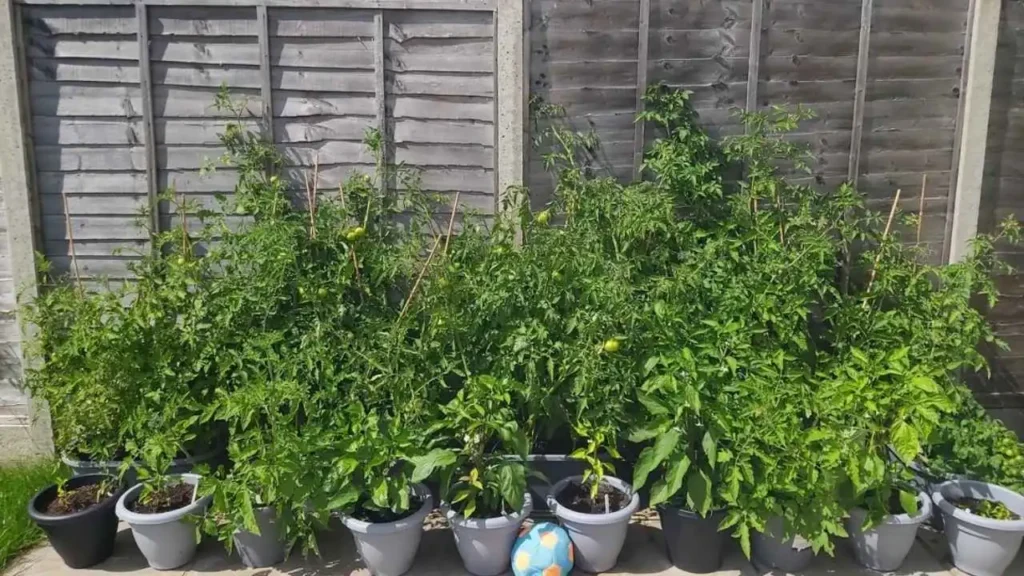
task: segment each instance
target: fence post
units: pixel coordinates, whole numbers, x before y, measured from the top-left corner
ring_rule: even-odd
[[[2,190],[7,223],[8,246],[13,287],[20,303],[30,302],[37,294],[37,274],[35,266],[37,209],[32,186],[31,142],[28,129],[28,118],[22,57],[21,10],[12,0],[0,0],[0,186]],[[44,403],[28,398],[28,435],[3,435],[3,444],[8,453],[2,456],[15,456],[26,453],[52,453],[53,449],[48,411]],[[26,327],[21,336],[22,343],[28,341],[33,335],[32,327]],[[19,358],[18,378],[24,378],[24,358]],[[23,430],[19,425],[0,431]],[[19,307],[16,315],[20,324],[23,317]]]
[[[651,11],[650,0],[640,0],[639,24],[638,29],[637,85],[636,102],[636,113],[639,114],[644,111],[645,106],[644,97],[647,89],[648,81],[647,77],[649,45],[649,27]],[[645,143],[645,123],[641,121],[635,121],[634,141],[633,180],[639,179],[642,166]]]
[[[871,33],[872,24],[873,0],[862,0],[862,8],[854,100],[854,112],[851,135],[851,144],[848,168],[848,182],[854,186],[858,183],[859,176],[865,108]]]
[[[970,40],[966,88],[963,98],[962,123],[952,225],[949,236],[948,263],[956,263],[967,256],[971,239],[977,234],[982,184],[983,179],[996,58],[1001,7],[1001,0],[976,0],[970,25]]]
[[[762,33],[764,5],[764,0],[753,0],[752,7],[748,63],[748,74],[746,92],[745,110],[749,113],[757,111],[759,107],[757,103],[760,69]]]
[[[495,72],[497,92],[494,96],[496,103],[496,138],[495,142],[497,161],[495,168],[496,182],[495,196],[498,210],[502,208],[508,188],[523,184],[524,160],[524,100],[523,96],[524,70],[524,3],[520,1],[503,1],[498,3],[494,13],[495,23]]]

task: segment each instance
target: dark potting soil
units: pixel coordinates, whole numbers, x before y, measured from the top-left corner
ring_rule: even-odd
[[[1020,516],[1008,509],[1005,505],[1000,502],[966,497],[950,501],[959,508],[977,516],[991,519],[1004,520],[1020,520]]]
[[[597,498],[592,498],[589,488],[577,482],[572,482],[556,496],[557,501],[562,505],[576,512],[590,514],[601,514],[619,511],[627,506],[631,500],[630,496],[610,485],[605,483],[599,484]]]
[[[167,512],[182,508],[192,503],[194,486],[187,483],[177,483],[151,492],[143,503],[141,498],[130,503],[129,508],[134,512],[142,514],[155,514]]]
[[[398,513],[389,510],[380,510],[372,509],[360,506],[353,512],[352,517],[370,523],[391,523],[409,517],[419,511],[423,504],[423,500],[416,496],[411,496],[408,510]]]
[[[59,516],[69,515],[84,511],[107,499],[112,493],[109,487],[102,483],[78,487],[64,491],[56,498],[47,504],[45,512],[50,515]]]

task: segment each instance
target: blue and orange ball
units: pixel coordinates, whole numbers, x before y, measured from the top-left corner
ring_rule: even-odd
[[[514,576],[567,576],[571,573],[574,563],[574,552],[572,543],[566,531],[553,523],[543,522],[522,530],[512,550],[512,564]]]

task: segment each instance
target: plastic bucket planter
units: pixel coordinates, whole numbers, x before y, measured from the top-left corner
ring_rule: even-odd
[[[706,518],[696,513],[662,504],[657,507],[668,555],[674,566],[688,573],[708,573],[717,571],[722,565],[724,549],[729,539],[729,533],[718,529],[726,514],[725,510],[712,511]]]
[[[809,542],[799,537],[784,539],[784,521],[780,518],[773,518],[767,522],[766,529],[763,533],[757,532],[752,535],[752,556],[755,561],[766,566],[783,570],[787,572],[800,572],[807,568],[813,560],[814,554]]]
[[[143,485],[137,484],[123,494],[117,503],[117,516],[129,524],[138,547],[152,568],[160,570],[169,570],[182,566],[191,560],[194,555],[199,541],[197,528],[189,517],[200,516],[204,513],[211,500],[209,496],[198,499],[189,505],[172,511],[154,514],[145,514],[132,511],[127,507],[139,498]],[[179,477],[185,483],[198,487],[201,477],[194,474],[184,474]]]
[[[447,504],[442,504],[442,510],[451,526],[460,556],[467,571],[477,576],[497,576],[508,571],[512,549],[521,526],[533,509],[531,494],[526,493],[523,507],[519,512],[491,518],[467,518],[449,508]]]
[[[898,570],[911,550],[915,541],[918,527],[932,516],[932,504],[927,494],[921,492],[918,496],[919,510],[915,515],[903,514],[886,516],[882,523],[868,530],[862,530],[868,511],[859,508],[852,510],[846,522],[846,528],[857,561],[865,567],[878,571],[889,572]]]
[[[46,533],[50,543],[69,568],[85,568],[100,563],[109,557],[113,551],[118,524],[115,507],[124,490],[120,488],[113,494],[101,502],[85,510],[73,514],[58,516],[48,514],[45,509],[58,495],[58,485],[52,485],[37,493],[28,504],[28,512],[33,521]],[[65,483],[65,489],[74,489],[99,483],[105,480],[116,483],[116,478],[107,475],[99,474],[72,478]]]
[[[233,536],[234,544],[244,564],[252,568],[268,567],[283,562],[287,554],[286,546],[278,522],[278,513],[271,507],[264,507],[256,510],[255,516],[259,534],[239,530]]]
[[[961,509],[950,501],[965,497],[1000,502],[1017,515],[1024,519],[1024,496],[997,485],[967,480],[953,480],[939,485],[932,496],[944,519],[945,533],[950,546],[955,566],[962,571],[975,576],[1001,576],[1014,559],[1020,547],[1024,533],[1024,520],[1000,520],[985,518]]]
[[[65,455],[61,455],[61,461],[71,469],[74,476],[79,476],[97,474],[105,474],[119,477],[123,460],[102,461],[82,460],[72,459]],[[167,474],[177,475],[191,472],[199,464],[209,464],[214,465],[226,459],[226,453],[223,447],[219,447],[189,457],[174,459],[166,471]],[[137,467],[142,463],[137,461],[127,469],[122,480],[127,485],[134,485],[137,480]]]
[[[625,508],[608,514],[592,514],[576,512],[559,504],[556,498],[571,482],[582,482],[582,475],[564,478],[553,486],[547,498],[548,507],[567,530],[575,548],[575,564],[582,571],[596,573],[608,571],[615,565],[624,543],[630,518],[639,506],[639,497],[628,483],[620,479],[607,476],[602,481],[631,497]]]
[[[389,523],[372,523],[360,520],[344,514],[340,515],[342,522],[352,532],[356,547],[363,561],[372,574],[376,576],[400,576],[410,569],[415,558],[423,532],[423,521],[433,508],[433,500],[427,487],[418,483],[413,489],[415,494],[422,502],[421,508],[408,517]]]

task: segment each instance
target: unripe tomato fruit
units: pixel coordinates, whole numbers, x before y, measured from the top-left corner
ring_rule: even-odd
[[[603,347],[604,352],[613,353],[620,351],[621,343],[617,338],[612,338],[605,341]]]
[[[545,210],[539,213],[538,213],[536,217],[536,221],[540,224],[544,225],[548,224],[551,215],[549,210]]]

